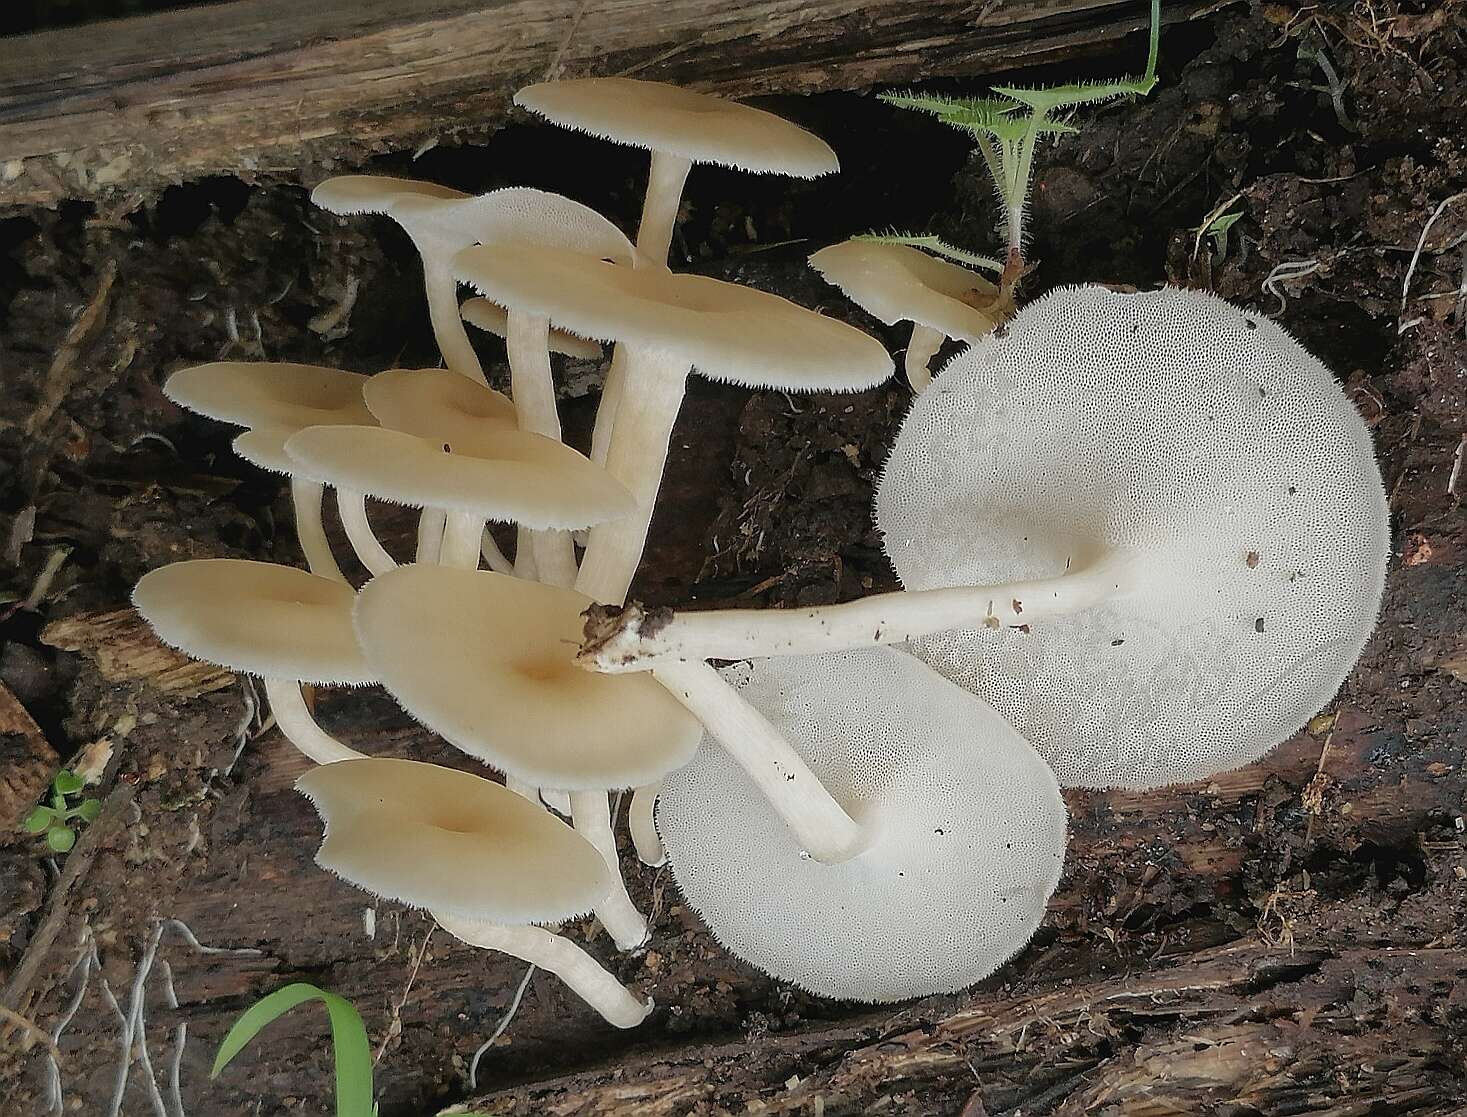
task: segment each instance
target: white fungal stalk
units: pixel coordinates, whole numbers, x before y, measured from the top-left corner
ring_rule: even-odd
[[[990,586],[948,588],[880,594],[839,605],[785,610],[730,610],[649,615],[635,604],[621,611],[599,610],[587,623],[587,639],[577,660],[584,668],[609,673],[663,669],[684,660],[737,659],[808,654],[903,643],[932,633],[972,627],[1017,628],[1038,620],[1065,615],[1144,590],[1144,556],[1116,552],[1055,578]]]
[[[322,514],[325,487],[322,483],[292,476],[291,490],[298,540],[311,573],[341,581],[347,581],[335,558],[325,533]]]
[[[692,164],[688,159],[661,151],[653,151],[649,171],[649,179],[636,243],[637,251],[655,266],[666,266],[685,181]]]
[[[933,328],[915,322],[905,356],[905,370],[909,385],[914,392],[922,392],[932,381],[930,362],[940,349],[946,339],[946,335]]]
[[[420,515],[418,526],[415,559],[418,563],[431,564],[439,561],[446,522],[446,513],[443,509],[424,508]]]
[[[627,951],[642,947],[649,935],[647,922],[630,899],[623,880],[611,822],[609,801],[605,791],[571,791],[570,798],[572,824],[576,831],[594,846],[608,866],[614,885],[610,893],[594,910],[620,950]]]
[[[467,512],[447,511],[439,558],[439,564],[467,569],[477,569],[480,561],[485,522],[482,516]]]
[[[447,367],[479,383],[488,385],[480,362],[464,327],[458,301],[457,282],[448,265],[452,253],[440,255],[419,244],[419,250],[423,254],[425,287],[431,323],[435,337]]]
[[[377,538],[368,521],[365,506],[365,494],[356,490],[336,488],[338,511],[346,534],[358,558],[374,577],[394,568],[398,565]]]
[[[339,761],[363,758],[363,754],[347,746],[323,731],[313,718],[306,705],[299,681],[265,677],[264,685],[271,710],[282,733],[307,757],[318,764],[327,764]]]
[[[562,435],[549,356],[549,321],[547,317],[510,309],[508,315],[507,348],[512,380],[511,392],[521,430],[561,441]],[[575,582],[577,573],[572,540],[569,531],[531,531],[528,544],[533,553],[538,580],[561,586],[572,586]]]
[[[628,811],[628,824],[631,837],[639,859],[645,865],[656,868],[666,863],[666,854],[655,824],[655,805],[662,786],[661,782],[634,788]]]
[[[653,1000],[640,1001],[582,949],[562,936],[537,926],[513,926],[461,917],[435,911],[430,913],[445,930],[469,945],[508,954],[553,973],[611,1024],[623,1029],[638,1026],[654,1008]]]

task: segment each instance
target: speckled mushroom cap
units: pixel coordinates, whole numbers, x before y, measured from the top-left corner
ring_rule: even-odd
[[[309,426],[333,424],[371,424],[373,420],[362,398],[363,385],[370,379],[365,375],[317,366],[262,362],[216,362],[180,370],[169,377],[163,388],[165,395],[180,406],[217,420],[248,427],[276,427],[297,430]]]
[[[810,391],[855,391],[875,386],[891,374],[892,362],[882,344],[855,328],[806,309],[776,295],[706,277],[652,268],[632,270],[570,253],[544,249],[530,258],[513,248],[483,245],[461,251],[453,262],[456,275],[496,303],[546,317],[575,334],[605,340],[616,340],[680,356],[707,378],[757,387]]]
[[[465,321],[503,340],[508,334],[508,311],[485,298],[471,298],[461,306],[461,314]],[[548,334],[549,349],[553,352],[583,360],[599,360],[603,354],[601,343],[552,328]]]
[[[879,649],[754,661],[725,670],[724,675],[781,732],[849,815],[872,833],[865,852],[837,865],[804,858],[797,840],[726,750],[706,738],[691,762],[666,778],[656,820],[675,878],[685,898],[727,950],[764,971],[820,995],[870,1002],[885,1002],[958,990],[979,981],[1025,946],[1039,925],[1061,872],[1066,841],[1066,811],[1053,775],[1035,751],[989,707],[900,650]]]
[[[858,305],[888,325],[908,320],[940,331],[948,337],[972,343],[991,331],[998,322],[981,309],[998,297],[997,287],[972,271],[907,245],[850,240],[817,251],[808,260],[820,275]]]
[[[600,675],[581,670],[572,663],[590,598],[574,591],[491,573],[411,564],[377,576],[360,593],[355,625],[364,651],[390,693],[417,719],[460,749],[513,776],[535,785],[568,790],[617,788],[651,783],[689,758],[701,735],[700,723],[648,674]]]
[[[317,766],[300,778],[295,786],[313,802],[325,823],[325,837],[315,860],[324,868],[377,896],[449,915],[515,925],[559,921],[585,914],[612,889],[608,866],[593,846],[558,818],[490,780],[456,770],[410,760],[368,758]]]
[[[1199,291],[1165,290],[1131,295],[1082,286],[1056,291],[1028,306],[1007,328],[954,359],[913,406],[894,446],[876,498],[876,519],[895,569],[909,589],[1054,577],[1104,551],[1133,554],[1144,582],[1135,593],[1076,614],[1031,623],[1005,612],[1001,628],[950,632],[918,640],[913,650],[944,674],[987,700],[1041,751],[1067,786],[1141,788],[1197,779],[1254,761],[1293,733],[1334,696],[1376,623],[1389,551],[1388,508],[1368,429],[1328,369],[1272,321]]]
[[[715,164],[752,172],[775,173],[809,179],[837,171],[840,166],[833,150],[816,136],[779,117],[743,104],[665,84],[625,78],[589,78],[535,83],[516,92],[514,103],[561,126],[631,146],[677,155],[694,163]]]
[[[147,572],[135,587],[131,602],[163,642],[193,657],[247,674],[320,684],[361,685],[376,681],[357,644],[351,621],[355,595],[348,584],[286,566],[236,559],[202,559],[175,563]]]
[[[516,431],[517,421],[514,405],[508,397],[446,368],[409,370],[399,369],[386,371],[373,376],[363,388],[364,401],[377,422],[385,428],[453,445],[481,441],[488,433]]]
[[[627,515],[633,508],[632,498],[623,485],[579,453],[554,440],[519,431],[492,431],[449,444],[379,427],[311,427],[289,438],[285,448],[304,476],[340,487],[359,491],[385,501],[420,508],[445,508],[537,529],[579,529]]]

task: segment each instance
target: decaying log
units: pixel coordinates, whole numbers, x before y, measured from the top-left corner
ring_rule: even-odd
[[[81,614],[56,621],[46,626],[41,635],[42,642],[59,650],[80,652],[96,663],[102,677],[110,682],[145,681],[167,693],[181,697],[195,696],[232,686],[235,676],[222,668],[189,658],[161,643],[135,610],[127,608],[110,612]]]
[[[59,765],[59,758],[30,715],[5,685],[0,682],[0,833],[7,833],[19,826],[26,813],[38,802]]]
[[[333,160],[359,161],[372,152],[484,135],[505,117],[514,88],[546,77],[612,74],[665,80],[735,96],[844,89],[988,71],[1122,35],[1145,25],[1147,7],[1138,0],[928,0],[759,0],[733,5],[707,0],[361,0],[301,4],[293,0],[240,1],[0,40],[0,207],[151,192],[177,181],[210,174],[295,174]],[[1167,21],[1189,19],[1222,6],[1222,0],[1173,0],[1165,5]]]

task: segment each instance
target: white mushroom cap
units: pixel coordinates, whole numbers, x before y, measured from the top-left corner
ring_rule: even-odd
[[[508,337],[508,311],[485,298],[471,298],[462,305],[461,312],[465,321],[502,339]],[[550,329],[548,337],[550,351],[582,360],[598,360],[604,355],[601,343],[556,329]]]
[[[245,431],[235,438],[230,446],[241,459],[265,471],[289,476],[295,474],[297,464],[285,453],[284,443],[297,431],[291,428],[279,427],[262,427]]]
[[[1041,751],[1067,786],[1140,788],[1197,779],[1254,761],[1293,733],[1332,697],[1356,660],[1377,619],[1389,549],[1388,509],[1368,429],[1327,368],[1272,322],[1199,291],[1168,290],[1128,295],[1087,286],[1056,291],[1026,308],[1006,330],[958,356],[914,405],[892,451],[876,499],[876,516],[888,554],[907,589],[988,584],[1054,576],[1104,550],[1134,555],[1140,590],[1071,616],[1035,621],[1025,633],[999,601],[1009,627],[951,632],[920,639],[912,649],[943,673],[988,701]]]
[[[872,833],[864,853],[833,866],[802,857],[799,845],[738,764],[709,738],[691,762],[666,779],[656,818],[679,889],[724,947],[769,974],[824,996],[882,1003],[961,989],[987,976],[1030,941],[1060,876],[1066,839],[1066,811],[1053,775],[1035,751],[983,702],[954,686],[902,651],[881,648],[814,656],[778,658],[738,665],[723,674],[775,725],[849,814]]]
[[[892,361],[881,343],[851,326],[806,309],[776,295],[702,276],[675,273],[659,268],[630,269],[561,251],[543,250],[530,258],[518,249],[485,245],[464,250],[454,260],[455,273],[496,303],[546,317],[577,335],[626,343],[679,356],[707,378],[758,387],[811,391],[853,391],[872,387],[891,375]]]
[[[909,246],[858,240],[849,240],[818,251],[808,261],[822,277],[865,310],[888,325],[907,320],[938,330],[948,337],[973,343],[991,331],[998,321],[981,309],[999,296],[997,287],[972,271]]]
[[[164,394],[176,404],[211,418],[247,427],[278,427],[296,430],[309,426],[333,424],[371,424],[373,420],[362,399],[362,388],[369,378],[365,375],[317,366],[262,362],[217,362],[178,370],[164,384]]]
[[[452,916],[511,924],[557,922],[587,913],[613,886],[607,865],[593,846],[557,817],[489,780],[449,768],[407,760],[370,758],[343,761],[311,769],[295,786],[312,801],[325,823],[325,838],[315,859],[321,866],[375,895]]]
[[[517,91],[515,103],[563,127],[595,135],[615,142],[676,155],[695,163],[715,164],[753,172],[775,173],[810,179],[839,170],[836,154],[819,138],[776,115],[710,95],[660,83],[623,78],[591,78],[537,83]]]
[[[477,442],[493,430],[508,432],[517,429],[515,406],[508,397],[447,369],[396,369],[382,372],[370,378],[362,390],[363,400],[372,415],[382,427],[453,445],[469,441]]]
[[[376,682],[358,646],[351,622],[355,594],[348,584],[281,565],[235,559],[204,559],[173,563],[146,573],[134,589],[132,603],[164,642],[190,656],[246,674],[320,684],[359,685]]]
[[[649,675],[600,676],[577,668],[573,660],[589,598],[574,591],[491,573],[411,564],[377,576],[360,593],[355,622],[361,645],[388,690],[409,713],[457,747],[530,784],[574,791],[627,787],[653,782],[688,759],[701,736],[701,725]]]
[[[459,443],[443,443],[380,427],[326,426],[309,428],[290,437],[285,449],[306,476],[335,486],[364,493],[385,501],[421,508],[442,508],[520,524],[533,529],[578,529],[629,514],[634,504],[625,487],[578,452],[550,439],[518,431],[490,430],[477,439],[462,438]]]

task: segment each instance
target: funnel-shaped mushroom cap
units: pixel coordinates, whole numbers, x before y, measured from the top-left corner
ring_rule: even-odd
[[[465,321],[502,339],[508,337],[508,311],[485,298],[473,298],[466,301],[461,308],[461,314]],[[583,360],[598,360],[604,353],[600,343],[553,328],[547,333],[550,351]]]
[[[701,724],[649,675],[599,675],[578,669],[573,662],[589,598],[570,590],[491,573],[411,564],[377,576],[360,593],[355,623],[364,650],[386,687],[410,714],[459,748],[530,784],[567,790],[616,788],[651,783],[688,760],[701,735]]]
[[[1327,368],[1272,322],[1199,291],[1166,290],[1128,295],[1090,286],[1057,291],[1024,309],[1001,339],[991,337],[955,359],[913,406],[888,462],[876,501],[877,521],[896,571],[910,589],[1056,576],[1106,550],[1135,555],[1138,591],[1085,612],[1017,627],[951,632],[920,640],[913,649],[945,675],[986,699],[1040,750],[1066,785],[1144,787],[1196,779],[1254,761],[1297,730],[1330,699],[1352,667],[1376,621],[1390,544],[1386,500],[1368,429]]]
[[[532,529],[578,529],[625,516],[635,507],[624,486],[582,455],[554,440],[522,432],[489,431],[476,439],[465,437],[458,443],[445,443],[378,427],[329,426],[305,429],[289,439],[285,448],[303,475],[338,487],[356,490],[386,501],[419,508],[442,508],[474,514],[491,520],[513,522]]]
[[[873,387],[891,374],[892,362],[882,344],[855,328],[806,309],[776,295],[706,277],[675,273],[659,268],[632,269],[596,261],[571,253],[545,250],[528,259],[519,249],[486,245],[467,249],[455,256],[454,273],[496,303],[546,317],[573,333],[603,340],[615,340],[677,355],[706,377],[756,387],[811,391],[852,391]]]
[[[190,656],[243,673],[319,684],[360,685],[376,682],[357,644],[352,626],[353,590],[345,583],[281,565],[235,559],[204,559],[174,563],[148,572],[134,588],[132,603],[164,642]]]
[[[217,362],[179,370],[170,376],[164,386],[165,396],[181,406],[214,419],[252,428],[273,426],[298,430],[308,426],[335,424],[372,424],[372,418],[363,401],[362,390],[369,378],[365,375],[317,366],[259,362]]]
[[[314,204],[333,213],[344,216],[368,213],[387,214],[394,205],[407,198],[417,198],[429,201],[460,201],[471,197],[463,192],[425,181],[373,175],[348,175],[329,178],[312,190],[311,199]]]
[[[363,398],[370,412],[382,427],[451,445],[481,441],[490,431],[509,432],[518,429],[515,408],[509,397],[447,369],[395,369],[374,375],[363,388]]]
[[[325,823],[325,838],[316,857],[318,864],[355,885],[381,897],[451,915],[509,924],[556,922],[586,913],[612,889],[608,867],[593,846],[558,818],[491,781],[464,772],[411,760],[373,758],[322,765],[302,775],[295,786],[312,801]]]
[[[907,320],[941,331],[946,337],[973,342],[991,331],[998,322],[981,309],[998,297],[997,287],[970,270],[906,245],[850,240],[817,251],[808,260],[820,275],[858,305],[888,325]]]
[[[724,675],[786,738],[849,815],[872,833],[866,850],[848,862],[830,865],[803,857],[797,841],[728,752],[706,739],[690,763],[667,778],[658,806],[658,824],[678,886],[724,947],[760,969],[822,995],[875,1003],[958,990],[986,977],[1030,941],[1060,876],[1066,839],[1066,811],[1053,775],[1043,761],[993,710],[902,651],[884,649],[764,660],[731,668]]]
[[[717,164],[752,172],[776,173],[808,179],[838,171],[839,163],[830,147],[816,136],[773,114],[714,96],[659,83],[624,78],[592,78],[536,83],[516,92],[515,103],[561,126],[624,144],[676,155],[695,163]]]

